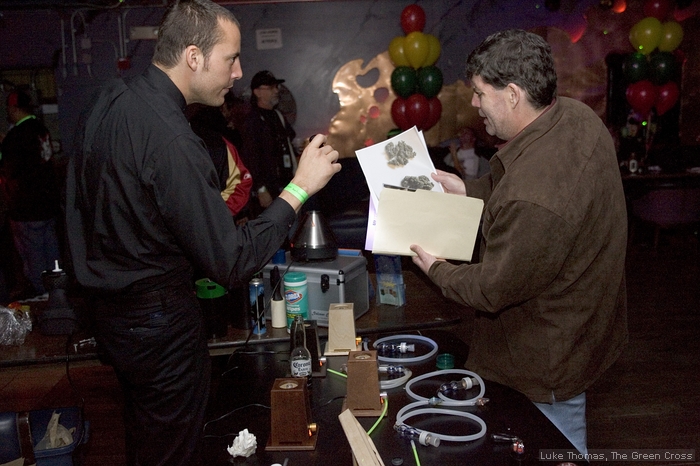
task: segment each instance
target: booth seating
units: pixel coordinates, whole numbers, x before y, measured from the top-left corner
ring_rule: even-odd
[[[655,250],[658,246],[661,230],[696,225],[700,226],[700,187],[671,187],[665,188],[661,187],[653,190],[636,199],[632,200],[631,207],[632,213],[635,218],[654,226],[654,237],[653,244]]]

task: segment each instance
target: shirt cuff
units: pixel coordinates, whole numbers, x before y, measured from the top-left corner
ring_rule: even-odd
[[[296,219],[296,213],[288,202],[278,197],[274,199],[272,202],[260,215],[279,223],[284,223],[290,229]]]

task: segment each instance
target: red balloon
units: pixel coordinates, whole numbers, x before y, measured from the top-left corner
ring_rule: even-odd
[[[670,81],[665,84],[657,87],[656,108],[658,115],[662,115],[675,106],[678,100],[680,92],[678,87],[675,82]]]
[[[396,97],[392,104],[391,108],[391,112],[392,118],[394,122],[401,130],[405,130],[409,129],[412,125],[409,120],[406,114],[407,105],[406,100],[400,97]]]
[[[653,17],[661,21],[665,19],[671,8],[671,4],[670,0],[647,0],[644,6],[644,13],[646,17]]]
[[[656,103],[656,87],[648,80],[642,80],[629,85],[626,91],[626,99],[633,109],[645,116],[647,115]]]
[[[433,127],[440,119],[442,110],[442,106],[441,101],[436,97],[432,97],[434,98],[428,99],[428,114],[426,120],[424,124],[426,130]]]
[[[416,93],[410,96],[406,100],[406,115],[412,126],[415,125],[420,130],[425,129],[425,124],[428,114],[428,100],[424,95]]]
[[[412,32],[417,31],[422,32],[425,25],[426,19],[424,10],[419,5],[413,4],[405,7],[401,14],[401,25],[404,32],[407,35]]]
[[[677,63],[681,66],[685,65],[686,59],[687,61],[686,55],[682,50],[677,48],[672,52],[676,59]]]

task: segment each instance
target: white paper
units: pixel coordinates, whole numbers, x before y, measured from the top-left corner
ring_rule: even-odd
[[[420,190],[414,192],[385,188],[381,194],[377,212],[372,253],[416,256],[410,249],[411,244],[417,244],[427,252],[439,258],[466,261],[471,261],[484,204],[483,200],[459,195]]]
[[[248,457],[255,453],[257,446],[256,437],[246,429],[240,431],[238,436],[234,440],[231,446],[227,448],[228,453],[233,457],[239,456]]]
[[[356,155],[365,176],[372,197],[377,207],[380,194],[385,184],[400,187],[407,178],[425,176],[432,185],[431,191],[443,192],[443,187],[432,179],[431,174],[436,172],[434,165],[430,156],[422,133],[414,127],[390,139],[356,151]],[[415,156],[411,158],[404,164],[393,164],[391,155],[387,153],[387,147],[390,143],[396,148],[400,142],[409,146],[415,152]]]
[[[369,251],[373,250],[374,235],[376,228],[376,206],[372,196],[370,198],[368,213],[368,219],[365,246],[365,250]]]

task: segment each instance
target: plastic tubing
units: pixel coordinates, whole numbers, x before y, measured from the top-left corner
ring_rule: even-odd
[[[401,386],[405,383],[410,379],[412,375],[412,371],[408,368],[404,368],[404,374],[403,376],[391,379],[380,380],[380,388],[384,390],[388,389],[397,388]],[[379,372],[382,372],[381,365]]]
[[[421,429],[413,428],[420,433],[428,433],[433,437],[442,441],[457,442],[467,442],[477,440],[485,435],[487,428],[485,422],[477,416],[471,413],[449,409],[429,408],[425,406],[429,406],[427,401],[416,401],[405,406],[398,411],[396,418],[395,425],[406,425],[405,420],[411,417],[421,414],[430,414],[449,415],[463,417],[476,422],[480,427],[480,431],[474,434],[459,436],[448,435],[425,431]]]
[[[376,349],[379,344],[388,341],[411,339],[425,342],[431,345],[432,349],[426,355],[409,358],[394,358],[377,355],[378,361],[400,363],[408,363],[419,362],[430,358],[436,354],[438,349],[437,343],[433,340],[427,337],[419,335],[392,335],[394,336],[384,337],[377,340],[373,343],[373,347]]]
[[[480,389],[479,394],[470,399],[464,400],[457,400],[451,399],[441,393],[438,394],[441,400],[439,404],[443,406],[473,406],[478,404],[478,400],[484,397],[485,393],[485,385],[483,379],[477,374],[468,370],[458,369],[445,369],[431,372],[418,376],[407,382],[405,389],[406,393],[412,398],[420,401],[424,403],[430,404],[430,399],[416,394],[412,391],[411,386],[415,383],[422,380],[444,374],[459,374],[474,377],[478,382]]]

